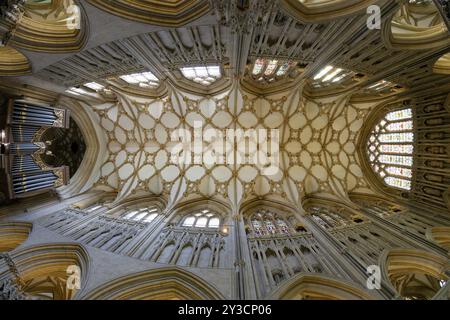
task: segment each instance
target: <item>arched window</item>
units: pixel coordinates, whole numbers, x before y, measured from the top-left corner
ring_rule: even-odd
[[[220,224],[220,219],[217,214],[213,213],[210,210],[206,209],[192,214],[191,214],[185,217],[182,223],[183,228],[184,227],[207,228],[215,229],[219,228]]]
[[[288,60],[284,60],[261,58],[256,59],[251,68],[251,75],[254,80],[260,83],[271,83],[284,78],[290,74],[295,70],[298,63],[296,61]]]
[[[263,236],[274,235],[287,235],[293,233],[292,229],[289,222],[284,220],[283,218],[272,212],[267,210],[259,210],[254,214],[253,214],[250,220],[251,224],[251,228],[253,231],[253,235],[257,237]]]
[[[120,76],[119,78],[131,85],[136,85],[142,88],[153,88],[151,89],[157,88],[160,84],[159,80],[152,72],[148,71],[145,72],[128,74]]]
[[[388,185],[399,189],[410,190],[411,186],[413,159],[414,142],[413,123],[413,116],[411,107],[399,110],[390,112],[376,125],[369,138],[368,145],[368,151],[369,161],[373,169],[383,180]]]
[[[313,219],[322,227],[326,229],[331,229],[333,228],[349,226],[354,224],[364,222],[360,217],[354,217],[349,213],[345,211],[341,210],[330,210],[325,207],[310,207],[309,211]]]
[[[145,208],[135,209],[128,212],[122,215],[122,219],[139,222],[148,223],[152,222],[158,215],[157,208],[151,207],[149,208]]]

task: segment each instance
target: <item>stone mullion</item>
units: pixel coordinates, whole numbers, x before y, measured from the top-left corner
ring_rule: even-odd
[[[90,222],[98,218],[103,212],[103,209],[102,211],[94,213],[95,214],[88,214],[84,216],[81,215],[81,218],[78,219],[66,225],[68,226],[63,230],[58,230],[59,233],[65,235],[67,234],[67,231],[73,228],[81,227],[81,226],[85,225]]]
[[[200,232],[200,233],[197,234],[195,239],[192,244],[192,251],[187,261],[187,266],[195,266],[193,262],[194,262],[195,258],[199,259],[198,258],[198,254],[199,256],[201,249],[202,251],[202,245],[201,241],[204,236],[204,234]]]

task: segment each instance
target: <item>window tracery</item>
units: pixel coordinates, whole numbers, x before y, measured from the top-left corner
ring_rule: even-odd
[[[373,169],[384,181],[388,185],[397,188],[407,190],[411,189],[414,144],[413,121],[413,116],[411,107],[387,113],[383,119],[376,125],[369,138],[368,147],[368,155],[370,163]]]
[[[160,82],[158,78],[151,72],[150,71],[146,71],[146,72],[135,73],[123,75],[118,77],[127,83],[132,85],[136,85],[142,88],[149,88],[153,89],[157,88],[160,84]]]
[[[254,214],[253,214],[250,220],[251,222],[252,235],[256,237],[268,236],[275,235],[287,235],[295,233],[294,227],[291,224],[291,223],[278,215],[277,214],[267,210],[259,210]]]
[[[327,65],[322,69],[313,77],[312,82],[312,88],[322,88],[329,87],[334,85],[350,83],[359,78],[363,77],[363,75],[350,70],[345,69],[337,67],[331,65]]]

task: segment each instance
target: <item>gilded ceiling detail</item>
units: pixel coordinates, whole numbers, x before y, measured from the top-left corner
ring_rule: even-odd
[[[230,91],[209,98],[191,95],[175,91],[165,98],[155,99],[144,99],[116,93],[119,102],[94,106],[98,121],[108,138],[108,151],[95,188],[118,192],[117,200],[121,200],[138,190],[168,196],[171,205],[184,198],[201,197],[215,197],[228,202],[236,208],[245,200],[253,198],[275,197],[286,200],[295,205],[300,203],[303,195],[324,192],[344,196],[351,191],[364,191],[369,192],[356,156],[356,144],[358,133],[369,110],[368,105],[355,105],[348,102],[349,97],[345,95],[328,99],[311,99],[302,95],[302,88],[283,95],[260,98],[244,92],[235,85]],[[203,136],[207,136],[207,129],[218,129],[221,133],[228,129],[279,129],[279,172],[264,174],[262,167],[252,162],[220,160],[210,164],[194,159],[189,163],[177,164],[171,157],[171,152],[176,144],[171,138],[176,129],[183,128],[193,132],[202,123]],[[208,142],[204,140],[203,145],[204,154],[216,147],[217,140]],[[244,155],[249,157],[256,147],[250,141],[249,148]],[[227,142],[225,146],[227,153],[234,147]]]

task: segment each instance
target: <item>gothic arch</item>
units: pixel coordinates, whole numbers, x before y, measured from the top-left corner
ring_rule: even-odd
[[[0,72],[2,76],[15,76],[20,75],[27,74],[31,72],[31,66],[27,58],[21,53],[17,50],[9,46],[0,47]]]
[[[27,222],[11,221],[13,222],[4,222],[0,223],[0,252],[8,252],[12,251],[23,243],[27,240],[32,230],[33,225],[31,223]]]
[[[450,227],[432,227],[434,228],[429,228],[426,235],[428,239],[436,243],[440,246],[444,248],[448,251],[450,251]]]
[[[145,271],[121,277],[98,287],[87,294],[82,298],[88,300],[217,300],[224,299],[217,289],[206,282],[196,275],[176,267],[164,268]]]
[[[379,264],[380,265],[383,279],[402,297],[406,299],[432,299],[440,290],[443,285],[450,279],[446,273],[449,267],[449,262],[448,258],[429,252],[416,249],[393,249],[387,251],[380,257]]]
[[[325,276],[306,274],[299,274],[287,282],[270,294],[269,299],[280,300],[372,300],[374,298],[364,290],[355,284],[345,280],[338,280]]]
[[[88,280],[90,269],[90,257],[86,250],[79,244],[61,243],[54,243],[50,244],[43,244],[27,247],[13,252],[10,257],[14,264],[18,274],[15,280],[19,287],[21,292],[32,299],[41,299],[64,300],[77,298],[79,292],[83,290]],[[79,275],[79,291],[75,283],[69,277],[75,273]],[[72,290],[67,284],[67,281],[71,281],[74,286]],[[79,271],[74,271],[76,267]]]
[[[121,0],[117,1],[99,0],[89,0],[89,3],[101,9],[122,17],[132,20],[146,23],[172,27],[179,27],[188,23],[206,14],[210,9],[208,1],[202,0],[186,0],[170,1],[170,3],[166,1],[152,0]]]

